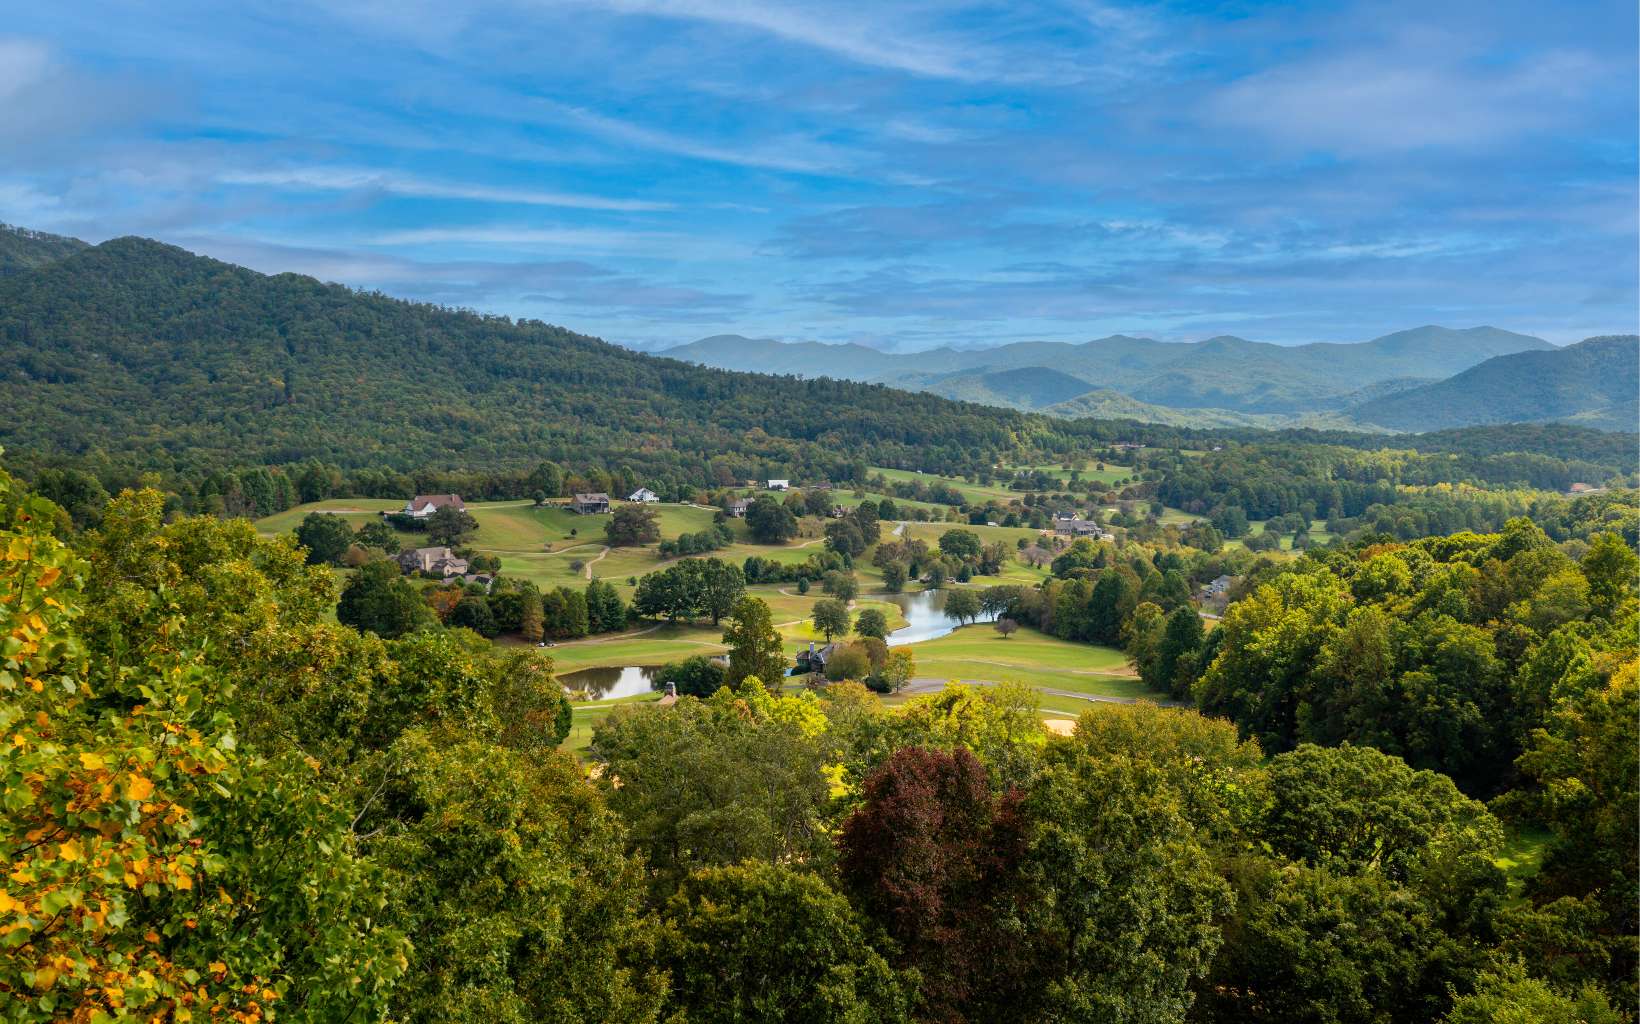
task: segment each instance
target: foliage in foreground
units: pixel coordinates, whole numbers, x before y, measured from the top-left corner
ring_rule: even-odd
[[[593,732],[594,777],[560,750],[570,711],[547,660],[532,650],[501,655],[468,630],[413,627],[392,640],[325,621],[336,580],[289,542],[261,540],[245,522],[166,518],[157,492],[125,492],[104,509],[97,532],[61,540],[58,510],[0,481],[0,781],[1,815],[0,1003],[8,1020],[595,1021],[1264,1022],[1615,1022],[1633,1017],[1637,699],[1634,655],[1609,639],[1634,617],[1627,551],[1597,540],[1572,564],[1529,532],[1378,551],[1326,564],[1342,587],[1306,565],[1234,607],[1205,671],[1255,664],[1277,635],[1304,653],[1307,631],[1349,623],[1350,607],[1456,593],[1430,581],[1467,578],[1452,551],[1497,558],[1505,591],[1483,591],[1515,628],[1485,627],[1524,646],[1509,692],[1535,709],[1520,730],[1511,791],[1485,806],[1429,766],[1365,744],[1313,745],[1308,734],[1270,733],[1270,758],[1231,722],[1149,705],[1090,708],[1071,737],[1050,736],[1026,687],[951,687],[890,710],[857,683],[792,694],[769,690],[757,675],[776,638],[755,606],[733,605],[727,629],[746,653],[708,696],[618,707]],[[1542,873],[1514,893],[1494,862],[1504,838],[1499,818],[1543,824],[1554,836]],[[1267,693],[1315,668],[1295,655],[1286,675],[1246,676],[1237,699]],[[1232,619],[1279,606],[1289,629],[1267,636]],[[1421,720],[1449,726],[1468,719],[1455,705]],[[1450,658],[1479,657],[1449,625]],[[1281,605],[1282,586],[1330,599]]]

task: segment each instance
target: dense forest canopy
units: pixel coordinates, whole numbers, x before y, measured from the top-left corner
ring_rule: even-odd
[[[1532,524],[1407,544],[1373,541],[1264,567],[1210,635],[1177,584],[1179,552],[1127,547],[1057,564],[1053,613],[1132,643],[1143,672],[1166,660],[1171,682],[1226,719],[1147,704],[1086,710],[1069,737],[1049,733],[1026,686],[952,687],[888,708],[858,683],[772,690],[740,660],[772,628],[763,602],[747,597],[730,612],[732,684],[706,696],[619,705],[593,732],[594,774],[561,749],[572,711],[544,651],[495,648],[471,630],[425,624],[391,639],[330,620],[338,580],[287,538],[263,539],[244,520],[167,516],[157,491],[120,494],[87,533],[0,473],[0,773],[6,938],[0,968],[8,1019],[485,1022],[1055,1022],[1624,1023],[1636,1009],[1636,555],[1610,533],[1559,546]],[[1511,883],[1503,868],[1507,830],[1543,828],[1548,855],[1529,883]]]

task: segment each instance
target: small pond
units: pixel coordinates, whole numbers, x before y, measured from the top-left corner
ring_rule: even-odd
[[[566,691],[586,690],[592,700],[608,700],[650,693],[654,688],[652,681],[660,671],[660,666],[644,667],[604,667],[583,669],[564,674],[558,677]]]
[[[936,639],[950,633],[960,624],[944,612],[947,591],[942,589],[922,592],[889,595],[885,598],[899,605],[909,624],[891,632],[886,640],[890,647]],[[994,614],[982,614],[977,621],[985,622],[994,621]]]

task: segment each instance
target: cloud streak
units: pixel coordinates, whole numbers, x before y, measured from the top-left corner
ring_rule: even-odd
[[[229,171],[218,179],[229,185],[267,186],[280,189],[351,192],[380,192],[409,197],[468,200],[489,203],[549,206],[574,209],[616,211],[650,211],[672,209],[672,203],[568,193],[543,190],[430,180],[390,171],[342,167],[306,167],[277,170],[249,170]]]

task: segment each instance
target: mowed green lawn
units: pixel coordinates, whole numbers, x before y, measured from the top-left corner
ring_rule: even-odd
[[[916,675],[923,678],[959,679],[1021,682],[1040,689],[1053,689],[1100,696],[1133,697],[1159,696],[1146,689],[1127,666],[1126,656],[1118,650],[1066,641],[1024,627],[1004,639],[990,623],[960,627],[948,636],[910,646],[917,662]]]
[[[1020,492],[1014,492],[1003,486],[985,486],[923,473],[879,467],[868,467],[868,475],[881,474],[886,480],[901,482],[919,482],[932,486],[937,483],[944,483],[965,497],[971,504],[983,504],[993,499],[1006,503],[1023,497]]]
[[[258,532],[269,536],[292,533],[309,513],[317,511],[341,515],[356,529],[366,523],[378,519],[380,511],[401,511],[405,503],[401,500],[359,498],[329,500],[304,504],[256,521],[254,525]]]
[[[626,704],[649,702],[659,699],[660,693],[653,693],[607,701],[573,705],[572,710],[572,723],[570,732],[561,748],[578,754],[584,751],[590,743],[594,728],[617,707]]]
[[[721,642],[722,629],[705,624],[680,623],[676,625],[664,624],[655,629],[645,625],[628,632],[642,635],[621,635],[560,643],[545,651],[553,660],[555,673],[562,675],[582,669],[604,667],[656,666],[697,654],[717,654],[725,649]]]
[[[902,536],[922,540],[935,548],[941,536],[949,530],[958,529],[969,531],[977,535],[984,544],[1001,542],[1007,547],[1011,558],[1017,551],[1018,540],[1024,539],[1029,544],[1041,540],[1041,531],[1026,527],[998,527],[951,523],[907,523]]]
[[[577,515],[561,505],[534,506],[530,501],[472,502],[466,507],[479,526],[468,543],[474,550],[500,556],[504,573],[527,579],[542,587],[584,586],[589,566],[592,577],[612,581],[630,599],[633,589],[626,581],[665,565],[656,545],[615,548],[604,554],[606,515]],[[332,499],[299,506],[255,522],[258,531],[268,536],[292,533],[309,513],[317,511],[340,515],[356,528],[378,518],[380,512],[401,510],[402,501],[386,499]],[[788,564],[804,561],[819,541],[796,541],[779,547],[750,544],[745,523],[732,519],[729,525],[739,539],[733,546],[709,554],[737,564],[754,554]],[[649,506],[656,510],[663,540],[706,530],[712,525],[716,509],[688,505],[659,503]],[[407,548],[425,542],[414,532],[401,533],[399,542]],[[580,570],[571,567],[575,561],[586,563]]]
[[[1318,546],[1329,544],[1334,537],[1327,529],[1324,520],[1311,523],[1309,534],[1313,542]],[[1264,534],[1267,525],[1265,521],[1250,522],[1249,536],[1259,536]],[[1292,535],[1284,534],[1280,539],[1280,551],[1292,552]],[[1225,542],[1227,547],[1245,548],[1244,537]]]
[[[1097,460],[1089,460],[1086,465],[1080,472],[1080,480],[1096,480],[1102,483],[1110,484],[1131,478],[1134,473],[1133,468],[1106,462],[1103,470],[1096,468],[1099,464]],[[1003,472],[1012,473],[1017,471],[1034,472],[1041,472],[1054,477],[1064,484],[1069,482],[1071,472],[1063,468],[1063,465],[1041,464],[1026,466],[1011,466],[1003,467]]]

